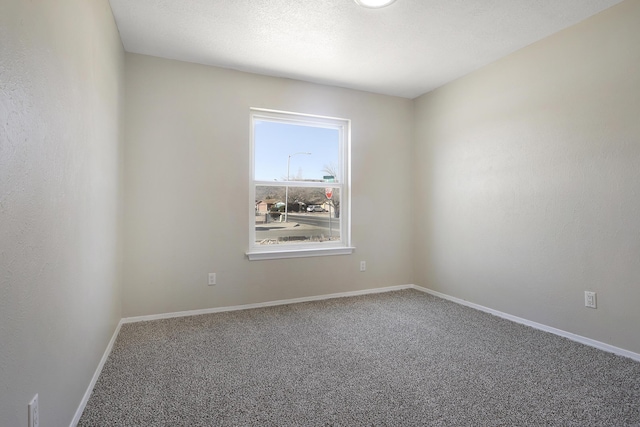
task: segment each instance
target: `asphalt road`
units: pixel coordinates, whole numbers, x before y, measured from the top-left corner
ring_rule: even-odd
[[[280,223],[276,221],[263,225],[256,224],[256,240],[290,238],[297,239],[302,237],[311,238],[318,237],[339,236],[339,218],[331,218],[331,232],[330,230],[329,215],[328,211],[323,213],[314,213],[302,214],[296,213],[288,215],[289,219],[288,223]]]
[[[288,218],[289,222],[296,222],[302,224],[306,224],[315,226],[319,228],[324,228],[329,229],[330,225],[328,212],[324,212],[322,213],[310,213],[304,214],[294,213],[296,214],[289,213]],[[335,230],[339,229],[339,218],[331,218],[331,228]]]

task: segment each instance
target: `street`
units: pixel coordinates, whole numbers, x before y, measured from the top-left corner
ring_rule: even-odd
[[[256,241],[263,241],[270,240],[285,241],[289,240],[296,241],[311,241],[324,240],[330,238],[333,240],[340,237],[339,224],[339,218],[331,218],[331,230],[328,211],[322,213],[308,213],[304,214],[298,213],[288,214],[288,223],[281,223],[277,221],[256,225]]]
[[[324,228],[329,229],[330,226],[329,221],[329,212],[324,212],[320,213],[309,213],[305,214],[295,213],[288,213],[289,222],[296,222],[302,224],[306,224],[315,226],[319,228]],[[331,218],[331,227],[334,231],[339,228],[339,218]]]

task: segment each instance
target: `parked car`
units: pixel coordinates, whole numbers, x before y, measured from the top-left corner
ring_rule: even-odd
[[[325,212],[325,208],[324,210],[320,205],[311,205],[307,207],[307,212]]]

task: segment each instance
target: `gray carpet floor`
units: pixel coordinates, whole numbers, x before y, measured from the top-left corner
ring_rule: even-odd
[[[123,325],[78,426],[619,426],[640,425],[640,362],[611,354],[410,289],[396,292]]]

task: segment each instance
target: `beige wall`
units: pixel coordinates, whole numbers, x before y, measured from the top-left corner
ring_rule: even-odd
[[[46,1],[2,0],[0,9],[0,426],[27,426],[27,403],[39,392],[40,425],[53,427],[69,425],[121,315],[121,295],[119,281],[118,221],[120,206],[119,176],[120,140],[120,111],[124,54],[107,0],[68,0]]]
[[[417,184],[416,210],[423,213],[417,220],[415,271],[418,284],[462,299],[640,353],[640,311],[637,306],[640,299],[640,51],[640,1],[627,1],[581,23],[415,100],[416,153],[413,167]],[[583,291],[598,292],[598,310],[584,308]]]
[[[126,54],[125,234],[124,316],[133,316],[252,303],[404,284],[413,282],[411,251],[411,177],[409,168],[412,142],[412,101],[403,99],[133,54]],[[352,120],[352,242],[356,249],[354,255],[262,261],[247,261],[249,222],[249,107],[258,107],[347,118]],[[207,286],[207,272],[216,272],[218,285]],[[367,272],[359,272],[359,260],[367,260]],[[389,207],[381,212],[380,205]]]

